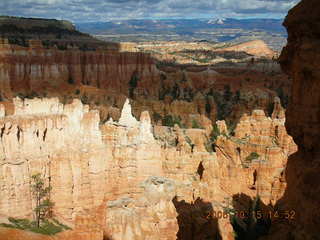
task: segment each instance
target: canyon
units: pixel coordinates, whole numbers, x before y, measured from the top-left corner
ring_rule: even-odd
[[[191,128],[193,120],[205,127],[207,118],[213,122],[225,119],[234,125],[244,113],[249,114],[255,109],[262,109],[271,115],[274,96],[280,95],[283,106],[286,105],[290,90],[290,81],[280,70],[276,63],[268,62],[240,63],[234,67],[226,66],[217,67],[211,66],[173,65],[169,63],[159,61],[149,54],[144,52],[128,52],[108,50],[84,51],[75,46],[66,50],[44,47],[40,40],[30,40],[29,47],[10,44],[6,39],[1,39],[0,44],[0,60],[1,66],[0,75],[2,80],[0,89],[1,99],[10,104],[12,98],[17,96],[21,98],[44,97],[58,97],[62,103],[70,103],[74,97],[80,99],[92,108],[100,111],[102,122],[106,121],[111,117],[116,120],[120,118],[121,107],[128,95],[133,101],[133,113],[138,118],[143,110],[149,111],[153,124],[162,124],[168,117],[179,118],[180,125]]]
[[[189,234],[197,234],[198,239],[214,238],[219,235],[226,239],[232,239],[233,230],[228,219],[206,219],[208,213],[213,209],[222,211],[227,207],[232,207],[232,197],[242,192],[253,198],[258,192],[264,202],[275,202],[281,196],[286,185],[282,178],[287,157],[296,151],[292,138],[288,136],[284,127],[284,110],[280,107],[279,99],[275,99],[275,110],[272,118],[266,117],[263,111],[254,111],[252,115],[241,118],[234,136],[230,136],[224,121],[218,122],[220,134],[217,140],[216,152],[205,150],[208,139],[205,129],[181,129],[176,124],[174,128],[162,126],[152,126],[149,113],[144,110],[138,122],[132,115],[129,100],[125,102],[118,122],[112,120],[100,125],[98,110],[91,110],[76,99],[70,104],[62,105],[57,98],[29,99],[22,100],[16,97],[13,101],[13,115],[5,115],[5,107],[2,107],[1,140],[1,193],[0,210],[2,215],[6,216],[32,218],[32,207],[34,203],[30,191],[30,175],[39,172],[52,188],[51,198],[54,203],[54,216],[62,222],[72,227],[73,231],[85,231],[93,239],[101,239],[105,236],[109,236],[113,239],[177,239],[192,239]],[[248,161],[247,156],[254,151],[261,157]],[[194,233],[189,233],[191,224],[195,229]],[[208,224],[213,228],[201,231]]]
[[[237,239],[253,229],[252,221],[234,216],[234,211],[249,212],[259,199],[263,210],[293,210],[298,214],[294,220],[272,218],[270,223],[265,223],[267,232],[254,236],[266,239],[317,239],[318,193],[317,176],[317,107],[318,99],[316,54],[315,50],[317,30],[312,24],[318,20],[319,8],[313,8],[310,14],[306,14],[316,1],[303,1],[290,12],[285,22],[289,35],[288,44],[280,56],[281,67],[293,78],[292,93],[289,81],[273,63],[269,71],[263,71],[256,65],[248,65],[245,71],[241,68],[221,68],[206,66],[182,66],[156,62],[149,54],[137,52],[82,51],[76,48],[63,51],[55,49],[45,49],[40,41],[30,41],[30,47],[15,46],[2,38],[0,49],[1,100],[0,105],[0,174],[1,182],[0,215],[3,222],[7,217],[32,218],[34,203],[30,187],[30,175],[40,173],[48,185],[52,186],[51,199],[55,204],[53,210],[54,217],[73,229],[48,237],[12,229],[0,228],[0,239],[67,239],[94,240],[111,239],[118,240],[167,239],[196,240],[207,239]],[[275,91],[281,85],[283,93],[292,100],[286,112],[282,105],[286,99]],[[221,112],[221,106],[229,109],[228,114]],[[172,118],[170,124],[166,126],[169,114]],[[306,88],[312,93],[306,95]],[[235,104],[228,105],[235,98]],[[228,214],[219,216],[213,213]]]

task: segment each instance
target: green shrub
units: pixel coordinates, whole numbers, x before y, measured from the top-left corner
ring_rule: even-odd
[[[180,117],[176,117],[171,115],[166,115],[162,120],[162,125],[170,127],[174,127],[175,123],[176,124],[180,127],[182,127],[181,121]]]
[[[26,96],[22,93],[18,93],[16,96],[23,100],[25,97]]]
[[[162,123],[164,126],[173,127],[174,125],[173,121],[173,117],[170,115],[166,115],[162,121]]]
[[[230,114],[232,109],[233,103],[233,101],[229,100],[228,101],[225,99],[231,98],[231,97],[230,93],[232,94],[232,92],[230,92],[229,94],[229,87],[226,87],[226,89],[224,95],[217,91],[215,91],[211,89],[209,93],[207,94],[213,96],[215,102],[217,106],[217,120],[225,120]]]
[[[199,124],[197,120],[193,119],[192,122],[192,128],[201,129],[203,129],[203,127]]]
[[[22,94],[24,93],[19,93],[15,96],[17,96],[21,99],[26,99],[24,98],[31,99],[32,99],[40,96],[39,95],[37,92],[33,91],[29,92],[31,93]]]
[[[182,99],[186,101],[191,102],[193,101],[194,95],[193,91],[190,87],[186,87],[185,89],[184,87],[184,96],[183,94]]]
[[[154,122],[158,122],[158,121],[162,120],[162,117],[159,113],[155,112],[154,111],[153,116]]]
[[[76,89],[75,92],[76,95],[79,95],[80,94],[80,90],[78,89]]]
[[[186,143],[187,142],[190,146],[191,148],[193,144],[194,145],[192,142],[192,141],[189,136],[185,136]]]
[[[63,45],[57,45],[57,47],[58,49],[63,51],[68,49],[67,48],[67,47]]]
[[[170,93],[170,89],[162,88],[159,90],[159,100],[164,100],[165,96],[169,94]]]
[[[26,38],[22,36],[10,36],[9,35],[8,40],[10,44],[14,44],[19,45],[25,47],[29,47],[29,44]],[[3,29],[2,26],[1,28]],[[1,29],[0,31],[2,32]]]
[[[83,95],[82,95],[80,99],[83,105],[84,104],[89,104],[89,99],[87,95],[85,94]]]
[[[273,112],[274,108],[274,102],[269,102],[268,106],[267,107],[268,116],[271,116]]]
[[[230,101],[232,97],[233,92],[232,94],[231,89],[229,85],[225,85],[224,88],[224,94],[223,96],[226,101]]]
[[[31,221],[27,219],[18,219],[9,217],[8,219],[10,223],[0,223],[1,228],[2,227],[13,228],[23,230],[25,230],[41,234],[48,235],[52,235],[56,234],[65,230],[70,230],[71,228],[61,223],[55,219],[43,221],[38,228],[36,221]]]
[[[25,95],[25,98],[32,99],[34,98],[39,97],[38,93],[37,93],[34,91],[33,91],[30,93]]]
[[[50,41],[48,40],[42,40],[42,45],[46,48],[50,48],[52,45]]]
[[[192,153],[193,151],[193,150],[195,146],[195,145],[192,141],[189,136],[185,136],[185,139],[188,144],[190,146]]]
[[[246,161],[250,161],[251,163],[251,161],[259,158],[261,156],[259,154],[255,152],[251,152],[249,156],[246,157]]]
[[[214,142],[218,139],[216,138],[221,135],[220,131],[216,123],[215,125],[214,123],[213,128],[210,135],[210,139],[213,143]]]
[[[236,122],[228,121],[226,121],[228,132],[229,135],[234,136],[235,132],[235,129],[237,125]]]
[[[241,94],[239,90],[237,90],[233,99],[235,103],[238,103],[239,102],[241,98]]]
[[[129,97],[132,98],[134,97],[134,91],[137,86],[139,79],[139,77],[137,73],[135,73],[137,72],[133,73],[129,82]]]
[[[171,91],[171,95],[174,100],[179,98],[180,92],[180,90],[178,84],[175,84],[172,89]]]
[[[205,147],[207,152],[211,153],[215,151],[214,150],[213,143],[209,141],[205,143]]]
[[[208,115],[210,115],[211,111],[211,106],[209,102],[206,102],[205,109],[205,110]]]

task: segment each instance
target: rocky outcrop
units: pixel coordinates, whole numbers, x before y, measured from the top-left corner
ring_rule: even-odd
[[[74,30],[76,30],[74,25],[70,22],[65,20],[61,21],[53,19],[29,18],[12,17],[6,16],[1,16],[0,19],[0,26],[5,26],[12,25],[17,27],[18,28],[28,29],[33,28],[43,28],[47,27],[58,28],[62,30],[76,31]]]
[[[218,122],[217,124],[221,134],[218,138],[216,144],[217,158],[221,171],[219,176],[222,186],[223,191],[228,192],[230,197],[233,193],[241,193],[253,198],[258,195],[265,204],[274,204],[283,194],[286,184],[284,178],[284,173],[288,157],[297,150],[296,146],[291,137],[288,135],[284,126],[285,118],[268,118],[262,110],[254,110],[251,116],[244,115],[240,120],[234,132],[234,136],[229,135],[224,122]],[[273,115],[278,117],[277,112],[279,108],[275,108]],[[235,182],[241,182],[241,184],[235,184]]]
[[[6,215],[16,217],[32,217],[33,202],[30,191],[30,175],[39,172],[53,188],[52,199],[55,203],[55,209],[66,220],[73,220],[77,217],[75,213],[83,210],[84,203],[89,209],[101,205],[104,197],[102,191],[104,180],[102,175],[106,168],[103,162],[105,151],[102,147],[101,133],[99,129],[99,115],[97,111],[89,111],[88,106],[83,106],[79,100],[75,100],[72,104],[63,106],[57,99],[36,99],[23,101],[16,98],[14,110],[18,115],[2,117],[0,121],[1,129],[1,180],[2,195],[0,203],[1,212]]]
[[[106,232],[112,233],[112,239],[124,239],[141,240],[145,239],[166,240],[172,240],[176,239],[176,233],[178,229],[176,220],[177,214],[173,204],[172,205],[172,200],[176,194],[175,183],[171,180],[160,177],[150,177],[142,182],[140,187],[143,189],[142,194],[135,199],[126,197],[107,202]]]
[[[235,45],[235,46],[228,47],[223,49],[224,51],[228,51],[245,52],[254,56],[261,56],[268,57],[270,58],[275,57],[276,53],[270,49],[266,43],[264,41],[260,40],[253,40],[255,41],[251,41]]]
[[[98,48],[102,48],[117,51],[119,51],[119,44],[101,41],[87,34],[78,31],[72,23],[66,20],[62,20],[39,18],[30,18],[7,16],[0,16],[0,27],[1,37],[0,41],[12,44],[16,44],[24,47],[39,46],[43,43],[47,48],[52,47],[64,50],[71,48],[80,48],[84,50],[94,50]]]
[[[288,222],[280,221],[275,222],[270,234],[270,239],[318,239],[320,222],[319,218],[320,188],[318,174],[320,169],[319,138],[319,104],[320,100],[319,87],[319,67],[317,59],[320,55],[318,44],[319,40],[320,8],[317,0],[302,0],[297,6],[290,10],[284,24],[288,31],[288,44],[283,50],[280,58],[280,62],[284,71],[292,77],[293,81],[291,102],[286,113],[286,126],[290,135],[291,135],[298,146],[298,152],[289,157],[286,173],[287,188],[283,197],[278,203],[278,208],[285,210],[296,211],[295,219],[288,224]]]
[[[119,121],[119,124],[129,127],[133,127],[137,126],[138,122],[135,118],[135,117],[132,116],[130,103],[128,98],[124,104]]]
[[[99,115],[97,111],[89,111],[88,106],[84,105],[78,100],[74,100],[72,104],[63,105],[59,103],[58,99],[39,99],[27,100],[14,99],[14,115],[1,117],[1,180],[2,197],[0,203],[1,214],[8,216],[32,218],[33,200],[30,190],[30,176],[38,171],[52,188],[51,199],[55,204],[53,213],[56,218],[72,227],[76,231],[61,233],[68,239],[75,239],[78,235],[85,239],[103,239],[103,233],[112,235],[112,239],[154,239],[159,233],[162,239],[175,239],[177,229],[175,208],[171,200],[175,195],[175,185],[173,181],[154,177],[148,180],[150,176],[164,176],[160,159],[160,145],[157,145],[152,134],[151,121],[147,112],[142,114],[140,121],[135,120],[136,125],[131,125],[124,121],[122,125],[109,123],[99,128]],[[123,119],[132,121],[131,108],[127,100],[122,113]],[[123,199],[129,199],[129,206],[122,206]],[[122,211],[123,207],[134,215],[126,215],[126,211]],[[130,217],[135,215],[139,222]],[[154,216],[153,222],[149,217]]]
[[[57,98],[45,99],[14,99],[11,111],[14,115],[7,114],[0,119],[1,139],[0,158],[1,162],[0,171],[2,195],[0,202],[0,214],[7,216],[32,218],[33,200],[30,190],[30,175],[40,172],[47,183],[52,186],[51,198],[55,205],[53,211],[54,217],[71,227],[74,231],[61,233],[64,239],[89,239],[100,240],[104,237],[116,240],[143,239],[203,239],[220,237],[226,240],[233,239],[233,230],[228,218],[207,217],[212,210],[223,212],[225,208],[230,208],[232,196],[242,191],[251,196],[260,193],[265,203],[277,201],[285,186],[282,173],[288,155],[295,150],[293,143],[283,127],[284,119],[280,118],[281,106],[275,107],[274,118],[267,118],[262,111],[256,111],[250,116],[244,116],[239,123],[234,136],[230,136],[226,124],[222,121],[217,123],[222,132],[216,143],[216,153],[209,146],[208,129],[184,129],[176,125],[172,128],[161,126],[152,126],[149,112],[142,112],[139,122],[132,115],[129,99],[125,101],[119,122],[111,120],[99,125],[99,113],[75,99],[71,104],[61,104]],[[262,157],[246,162],[247,155],[254,151]]]

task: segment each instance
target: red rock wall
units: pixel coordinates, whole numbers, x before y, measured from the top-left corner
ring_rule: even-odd
[[[58,90],[71,79],[76,84],[81,84],[93,86],[128,95],[129,82],[133,73],[136,72],[140,77],[139,84],[147,84],[143,87],[153,95],[157,94],[156,87],[159,82],[159,74],[154,64],[152,59],[148,54],[140,53],[121,53],[106,51],[88,51],[72,50],[62,51],[54,49],[45,49],[38,45],[31,45],[30,49],[15,45],[1,44],[0,49],[0,64],[1,88],[3,95],[9,97],[11,91],[16,92],[35,91],[47,89],[53,89]]]

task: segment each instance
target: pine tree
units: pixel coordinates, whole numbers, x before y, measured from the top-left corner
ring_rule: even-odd
[[[45,186],[44,180],[41,178],[41,174],[39,173],[32,176],[32,183],[31,187],[33,196],[34,197],[36,202],[36,206],[34,210],[35,216],[35,220],[38,228],[39,228],[41,223],[50,217],[51,211],[54,204],[50,200],[50,195],[51,187],[49,186]]]

